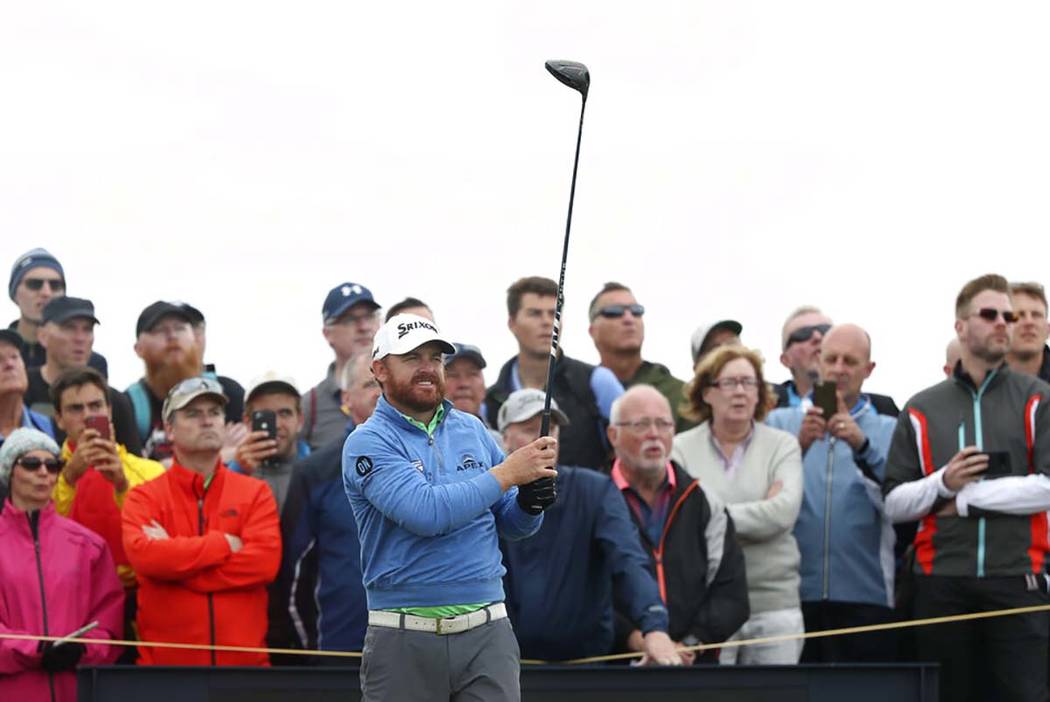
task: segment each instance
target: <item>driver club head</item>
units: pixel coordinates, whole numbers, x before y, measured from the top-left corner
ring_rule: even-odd
[[[590,79],[587,67],[582,63],[564,60],[549,60],[545,62],[546,69],[560,82],[581,93],[583,99],[586,100],[589,88]]]

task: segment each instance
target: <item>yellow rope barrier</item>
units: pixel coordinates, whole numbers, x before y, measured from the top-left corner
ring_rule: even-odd
[[[787,641],[837,636],[934,625],[1031,613],[1050,611],[1050,605],[1033,606],[861,626],[723,642],[702,644],[688,647],[679,647],[679,651],[699,652],[708,650]],[[135,646],[189,650],[332,657],[339,658],[361,658],[361,652],[290,649],[164,642],[152,642],[112,639],[76,638],[22,634],[0,633],[0,640],[57,641],[120,646]],[[641,658],[643,653],[633,652],[560,661],[549,661],[524,659],[520,662],[529,665],[579,665]]]
[[[1050,604],[930,618],[801,633],[802,634],[788,634],[719,643],[700,644],[688,647],[678,647],[679,651],[700,651],[794,640],[827,637],[933,625],[1037,612],[1050,611]],[[641,658],[643,654],[639,652],[575,659],[558,663],[564,665],[575,665]],[[533,664],[547,664],[549,661],[523,660],[522,663]]]
[[[19,634],[0,633],[0,639],[39,641],[56,641],[73,642],[87,644],[103,644],[117,646],[139,646],[143,647],[226,652],[253,653],[360,658],[362,653],[358,652],[311,650],[271,648],[219,645],[166,642],[149,642],[117,639],[73,638]]]

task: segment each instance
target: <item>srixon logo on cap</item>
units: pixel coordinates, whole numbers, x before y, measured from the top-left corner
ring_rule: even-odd
[[[436,327],[425,321],[420,321],[418,322],[401,323],[397,325],[398,333],[398,339],[402,338],[414,329],[421,328],[428,329],[434,333],[438,333]]]

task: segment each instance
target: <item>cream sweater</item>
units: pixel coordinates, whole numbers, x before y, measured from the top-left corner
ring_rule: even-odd
[[[803,491],[801,453],[796,437],[786,432],[758,423],[740,464],[731,477],[727,474],[720,454],[714,445],[709,421],[675,436],[671,458],[699,481],[704,490],[711,492],[725,503],[734,523],[737,537],[745,556],[751,614],[800,607],[800,555],[792,531],[800,509]],[[777,496],[767,499],[766,495],[773,483],[779,480],[783,487]]]

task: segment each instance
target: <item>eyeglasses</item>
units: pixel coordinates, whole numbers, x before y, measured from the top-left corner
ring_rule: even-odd
[[[28,290],[36,292],[41,290],[46,282],[52,292],[61,292],[65,290],[65,282],[60,279],[51,279],[27,278],[23,281]]]
[[[810,340],[817,331],[824,336],[832,326],[829,324],[820,324],[801,327],[792,332],[787,338],[784,344],[784,350],[796,343],[802,343]]]
[[[710,386],[718,388],[726,392],[730,392],[735,390],[740,386],[746,391],[757,389],[759,382],[756,377],[744,376],[739,377],[730,377],[717,380],[711,381]]]
[[[982,308],[972,313],[993,324],[998,318],[1001,315],[1005,323],[1010,324],[1017,322],[1018,318],[1015,312],[1008,310],[999,310],[995,308]]]
[[[644,306],[637,303],[627,305],[619,304],[609,305],[599,309],[595,315],[611,319],[623,317],[625,313],[629,311],[635,317],[642,317],[645,312]]]
[[[48,473],[57,474],[61,471],[64,465],[64,461],[56,458],[42,459],[38,457],[27,456],[19,458],[16,463],[31,472],[37,471],[43,465],[46,469]]]
[[[673,432],[675,425],[672,420],[664,418],[644,418],[630,422],[617,422],[615,426],[626,428],[636,435],[643,435],[655,428],[658,433],[664,434],[668,434]]]

